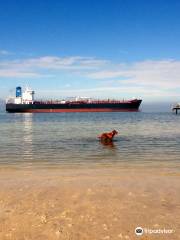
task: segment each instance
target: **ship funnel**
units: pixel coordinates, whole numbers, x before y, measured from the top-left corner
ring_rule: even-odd
[[[16,97],[22,97],[22,89],[19,85],[17,88],[16,86]]]

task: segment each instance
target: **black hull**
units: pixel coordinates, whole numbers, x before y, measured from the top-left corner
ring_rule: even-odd
[[[142,101],[143,100],[135,100],[127,102],[109,103],[67,103],[63,104],[47,103],[49,104],[44,103],[24,104],[19,104],[7,103],[6,106],[6,111],[9,112],[113,112],[120,111],[118,112],[125,111],[138,111],[140,105]]]

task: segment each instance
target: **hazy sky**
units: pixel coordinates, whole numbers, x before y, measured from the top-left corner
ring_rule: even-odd
[[[147,101],[180,101],[180,0],[174,0],[89,0],[32,0],[28,1],[20,0],[0,0],[0,96],[5,99],[14,89],[18,85],[24,86],[29,85],[36,91],[38,97],[45,97],[80,96],[125,98],[140,97]]]

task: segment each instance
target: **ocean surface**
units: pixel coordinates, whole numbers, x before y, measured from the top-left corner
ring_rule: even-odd
[[[165,167],[180,169],[180,115],[175,115],[170,111],[158,112],[160,111],[135,112],[125,113],[121,112],[109,113],[41,113],[32,114],[30,113],[20,114],[11,114],[0,111],[0,167],[10,167],[29,168],[33,167],[37,168],[56,167],[74,167],[113,166],[126,167],[130,166]],[[100,143],[97,137],[99,134],[113,130],[114,128],[120,133],[115,138],[114,144],[110,145],[104,145]]]

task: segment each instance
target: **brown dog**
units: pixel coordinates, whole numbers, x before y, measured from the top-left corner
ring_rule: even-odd
[[[113,141],[113,137],[119,133],[115,130],[111,131],[113,132],[104,133],[97,137],[99,138],[101,142],[104,142],[109,143]]]

